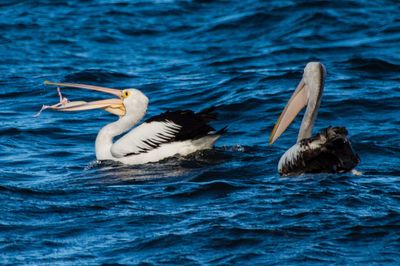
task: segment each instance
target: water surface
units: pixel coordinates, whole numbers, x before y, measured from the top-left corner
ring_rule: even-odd
[[[258,1],[254,0],[234,1],[68,1],[3,1],[0,5],[0,136],[0,205],[0,264],[65,264],[69,265],[120,264],[185,264],[189,265],[266,264],[394,264],[400,264],[400,169],[399,127],[400,123],[400,25],[398,1]],[[219,106],[219,120],[212,124],[218,129],[228,124],[229,132],[218,142],[215,150],[198,153],[187,158],[172,158],[159,163],[136,166],[126,166],[95,162],[94,142],[98,129],[116,118],[101,111],[74,113],[44,112],[40,118],[32,118],[44,103],[53,103],[57,98],[56,89],[42,85],[44,80],[76,82],[121,88],[134,87],[143,91],[151,100],[146,118],[163,111],[189,108],[197,111],[212,105]],[[267,145],[269,134],[276,120],[302,75],[305,64],[314,60],[323,61],[328,71],[325,92],[315,130],[331,125],[346,126],[362,161],[357,170],[363,174],[307,175],[291,178],[280,178],[275,169],[280,156],[296,139],[301,118],[272,146]],[[96,100],[100,94],[64,89],[68,99]]]

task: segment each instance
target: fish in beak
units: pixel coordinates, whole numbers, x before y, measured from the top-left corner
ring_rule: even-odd
[[[307,105],[308,99],[307,91],[305,82],[303,78],[298,85],[295,91],[292,95],[280,116],[277,121],[270,136],[269,143],[273,144],[292,122],[300,111]]]
[[[60,99],[59,103],[52,105],[44,105],[42,108],[35,116],[39,116],[43,110],[50,109],[54,110],[67,112],[72,111],[80,111],[98,109],[103,109],[115,115],[121,116],[125,116],[126,110],[123,101],[124,96],[122,91],[120,90],[102,87],[82,84],[64,83],[60,83],[45,81],[44,84],[47,85],[54,85],[58,87],[57,89]],[[59,87],[63,87],[78,88],[92,90],[106,93],[114,95],[118,97],[118,98],[109,99],[89,102],[81,101],[69,101],[67,98],[63,97],[59,88]]]

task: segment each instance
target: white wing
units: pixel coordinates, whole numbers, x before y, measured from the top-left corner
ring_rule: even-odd
[[[117,158],[120,158],[126,156],[134,155],[148,151],[156,148],[160,146],[161,144],[170,142],[176,135],[181,130],[181,126],[167,120],[168,121],[155,121],[148,123],[144,123],[133,129],[113,144],[111,148],[111,154]]]

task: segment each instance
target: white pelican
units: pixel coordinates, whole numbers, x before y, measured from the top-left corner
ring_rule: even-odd
[[[335,173],[347,172],[353,169],[360,161],[358,156],[354,151],[349,140],[346,128],[342,127],[329,127],[320,131],[318,134],[312,137],[312,130],[315,122],[322,97],[326,72],[324,65],[318,62],[310,62],[305,66],[303,77],[279,118],[271,134],[269,142],[273,144],[277,139],[287,128],[302,109],[307,106],[298,136],[297,143],[287,150],[279,160],[278,171],[281,175],[291,175],[305,173],[318,173],[322,172]]]
[[[90,102],[78,101],[70,102],[62,96],[59,89],[60,102],[51,106],[43,106],[42,110],[47,109],[62,111],[80,111],[100,108],[119,116],[118,120],[103,127],[97,135],[95,143],[96,156],[97,160],[111,160],[131,165],[142,164],[158,161],[178,154],[184,156],[199,150],[211,149],[218,138],[226,131],[226,127],[216,132],[207,122],[216,118],[213,107],[209,108],[197,113],[189,110],[173,111],[168,111],[156,116],[151,117],[141,124],[135,127],[123,136],[113,143],[114,138],[129,130],[143,118],[146,112],[149,100],[143,93],[136,89],[130,89],[120,90],[83,84],[61,83],[50,82],[46,81],[45,84],[50,85],[87,89],[112,94],[117,98]]]

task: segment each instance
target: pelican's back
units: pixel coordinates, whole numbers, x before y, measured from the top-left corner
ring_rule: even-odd
[[[278,166],[278,170],[281,175],[291,175],[305,173],[318,173],[322,172],[331,173],[336,173],[347,172],[353,169],[360,161],[358,154],[354,151],[350,142],[346,128],[342,127],[328,127],[328,128],[321,130],[316,136],[302,140],[290,148],[281,158]]]

